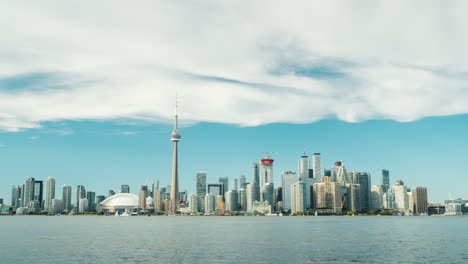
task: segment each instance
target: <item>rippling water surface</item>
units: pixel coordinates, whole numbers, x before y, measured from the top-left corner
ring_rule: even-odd
[[[2,231],[0,235],[0,263],[237,263],[241,262],[256,263],[344,263],[348,262],[361,263],[468,263],[468,217],[332,217],[163,217],[65,216],[56,217],[36,216],[2,216],[0,220]]]

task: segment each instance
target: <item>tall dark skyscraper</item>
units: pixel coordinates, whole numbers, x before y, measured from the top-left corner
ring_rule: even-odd
[[[94,191],[87,191],[86,196],[86,197],[88,201],[88,211],[92,212],[95,211],[96,207],[96,195]]]
[[[43,181],[34,181],[34,187],[33,200],[38,202],[39,203],[39,207],[42,208],[43,196]]]
[[[176,109],[174,119],[174,129],[171,135],[171,140],[173,143],[173,154],[172,175],[171,184],[170,203],[169,214],[176,215],[178,209],[179,201],[178,197],[179,197],[178,174],[178,143],[181,139],[181,135],[178,131],[178,124],[177,105],[176,101]]]
[[[221,176],[223,177],[219,177],[219,181],[222,185],[223,183],[223,193],[221,194],[224,198],[225,195],[225,191],[226,193],[229,189],[229,178],[226,176]]]
[[[207,173],[205,172],[199,171],[201,172],[197,172],[196,177],[196,193],[199,198],[201,197],[202,198],[206,195],[207,189],[207,182],[206,184]]]
[[[72,190],[71,186],[67,185],[63,185],[62,190],[62,198],[63,210],[67,212],[71,212],[72,208],[71,200],[72,198]]]
[[[82,185],[78,185],[77,188],[76,192],[76,196],[75,205],[76,211],[79,211],[79,205],[80,199],[82,199],[86,198],[86,191],[84,186]]]
[[[259,164],[257,163],[253,163],[252,166],[252,182],[256,182],[259,186],[260,182],[260,179]]]
[[[35,179],[32,177],[27,179],[25,184],[23,187],[22,207],[23,206],[28,206],[29,202],[33,200],[35,200],[34,199]]]
[[[12,195],[11,202],[11,206],[16,208],[22,206],[20,205],[21,199],[21,187],[17,185],[14,185],[12,188]]]
[[[364,172],[362,173],[357,173],[356,175],[357,179],[356,179],[358,184],[360,184],[361,204],[361,209],[362,211],[366,211],[370,210],[370,205],[371,185],[371,178],[369,173],[368,172]]]
[[[384,169],[383,171],[382,169],[382,187],[384,192],[387,192],[390,186],[390,177],[389,170]]]

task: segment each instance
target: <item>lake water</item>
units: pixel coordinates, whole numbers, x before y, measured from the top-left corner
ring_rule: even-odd
[[[63,216],[57,217],[35,216],[2,216],[0,220],[2,230],[0,234],[0,263],[241,263],[345,263],[349,262],[364,263],[468,263],[468,217],[367,217],[363,216],[349,217],[325,216],[317,217],[141,217],[87,216]]]

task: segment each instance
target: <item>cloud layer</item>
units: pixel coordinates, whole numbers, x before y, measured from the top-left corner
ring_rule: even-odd
[[[138,119],[165,123],[173,113],[174,97],[177,91],[181,102],[181,117],[188,122],[209,121],[251,126],[275,122],[307,123],[326,118],[336,118],[351,122],[373,119],[392,119],[400,121],[412,121],[423,117],[468,113],[468,73],[467,48],[468,6],[467,2],[413,1],[362,1],[358,4],[339,1],[256,2],[224,1],[141,1],[137,3],[125,1],[80,1],[79,6],[54,0],[38,3],[16,1],[0,5],[0,130],[12,131],[39,127],[43,121]]]

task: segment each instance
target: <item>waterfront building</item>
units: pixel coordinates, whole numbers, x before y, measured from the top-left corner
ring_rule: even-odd
[[[225,200],[225,194],[229,189],[229,178],[226,176],[221,176],[223,177],[219,177],[219,184],[220,182],[223,186],[223,190],[222,195]]]
[[[78,208],[78,212],[82,213],[87,212],[88,212],[88,199],[86,198],[81,198],[80,200],[79,198],[78,206],[79,204]]]
[[[130,186],[125,184],[126,185],[121,185],[121,192],[119,193],[130,193]]]
[[[382,201],[383,201],[383,208],[386,209],[395,209],[395,199],[394,188],[389,188],[389,190],[388,191],[384,193]]]
[[[271,205],[269,205],[267,201],[262,202],[260,201],[254,201],[252,205],[252,210],[249,212],[255,214],[261,213],[259,214],[271,214],[272,210]]]
[[[54,198],[53,200],[52,198],[48,211],[54,214],[60,214],[63,210],[63,203],[61,199],[58,199]]]
[[[260,184],[260,179],[259,164],[257,163],[253,163],[252,166],[252,182],[256,182],[259,186]]]
[[[239,210],[238,197],[238,192],[235,190],[229,190],[229,191],[225,193],[226,200],[225,205],[225,209],[231,212],[237,211]]]
[[[205,196],[204,202],[205,202],[204,206],[205,210],[205,213],[210,213],[215,211],[215,196],[213,194],[209,193],[208,192]]]
[[[171,135],[171,140],[173,143],[173,153],[172,176],[171,181],[170,206],[169,211],[171,215],[176,215],[178,209],[179,203],[178,199],[179,195],[179,191],[178,168],[178,143],[181,139],[181,135],[178,131],[178,122],[177,105],[176,101],[176,106],[174,120],[174,129]]]
[[[163,209],[165,214],[170,214],[171,199],[170,201],[170,199],[167,199],[163,200]]]
[[[107,213],[114,213],[117,211],[122,212],[126,212],[124,211],[130,212],[134,209],[138,208],[139,206],[139,197],[133,194],[127,193],[121,193],[108,197],[103,201],[99,204],[101,210]]]
[[[370,208],[373,210],[379,210],[383,209],[383,198],[384,194],[383,187],[382,185],[373,185],[371,188],[371,197]]]
[[[266,184],[267,183],[273,183],[273,166],[274,160],[268,155],[266,155],[262,160],[261,158],[260,173],[260,178],[261,183],[260,186],[262,186]]]
[[[384,192],[387,192],[390,187],[390,175],[389,170],[383,169],[382,172],[382,187]]]
[[[45,196],[44,209],[48,211],[52,209],[52,200],[55,199],[55,179],[52,177],[48,177],[46,180],[46,191]]]
[[[240,187],[238,188],[242,189],[246,189],[246,184],[247,184],[246,180],[246,176],[245,175],[241,175],[239,181]]]
[[[462,215],[462,204],[458,203],[450,203],[445,205],[445,215]]]
[[[96,195],[94,191],[87,191],[86,196],[86,197],[88,201],[88,211],[90,212],[94,212],[96,208]]]
[[[63,211],[68,213],[72,211],[72,202],[71,204],[72,196],[72,187],[68,185],[63,185],[62,188],[62,203]]]
[[[314,178],[318,178],[318,179],[322,177],[322,169],[321,154],[319,153],[314,153],[312,159],[313,179]]]
[[[397,209],[401,211],[405,211],[409,210],[409,199],[407,191],[407,188],[401,180],[398,180],[394,186],[392,186],[393,191],[395,199],[395,209]]]
[[[361,197],[360,199],[361,203],[361,210],[365,212],[369,210],[370,210],[371,190],[371,180],[370,173],[366,172],[357,172],[355,176],[355,182],[352,183],[356,183],[360,185],[360,189]]]
[[[83,185],[79,185],[77,186],[76,195],[76,200],[75,205],[76,209],[74,210],[79,211],[80,211],[79,207],[80,201],[80,199],[82,199],[86,198],[86,190],[84,186]]]
[[[348,183],[350,184],[346,184],[347,193],[346,196],[346,207],[348,211],[361,211],[361,186],[362,185],[358,184]]]
[[[14,209],[15,208],[21,207],[21,187],[19,185],[14,185],[12,188],[12,192],[11,205]]]
[[[218,211],[224,211],[225,209],[225,205],[223,195],[217,195],[216,198],[216,205],[215,210]]]
[[[238,196],[239,210],[242,211],[246,211],[247,209],[247,196],[246,189],[242,188],[240,190],[239,188]]]
[[[304,181],[300,181],[295,183],[290,186],[290,200],[291,206],[290,204],[291,213],[295,214],[299,212],[303,212],[307,211],[307,204],[306,200],[307,194],[306,187],[307,189],[307,185]]]
[[[413,201],[412,206],[414,216],[415,215],[428,214],[428,205],[427,192],[427,188],[423,187],[417,187],[413,189],[412,190],[412,195]]]
[[[155,190],[153,194],[154,210],[155,212],[159,212],[158,213],[163,211],[162,196],[162,195],[161,191],[157,190]]]
[[[314,204],[314,208],[319,209],[328,209],[333,212],[338,214],[342,212],[341,188],[340,183],[336,182],[323,182],[321,183],[317,183],[313,184]]]
[[[195,212],[195,213],[199,212],[198,209],[199,208],[198,201],[199,200],[197,194],[191,194],[189,200],[189,212],[191,213]]]

